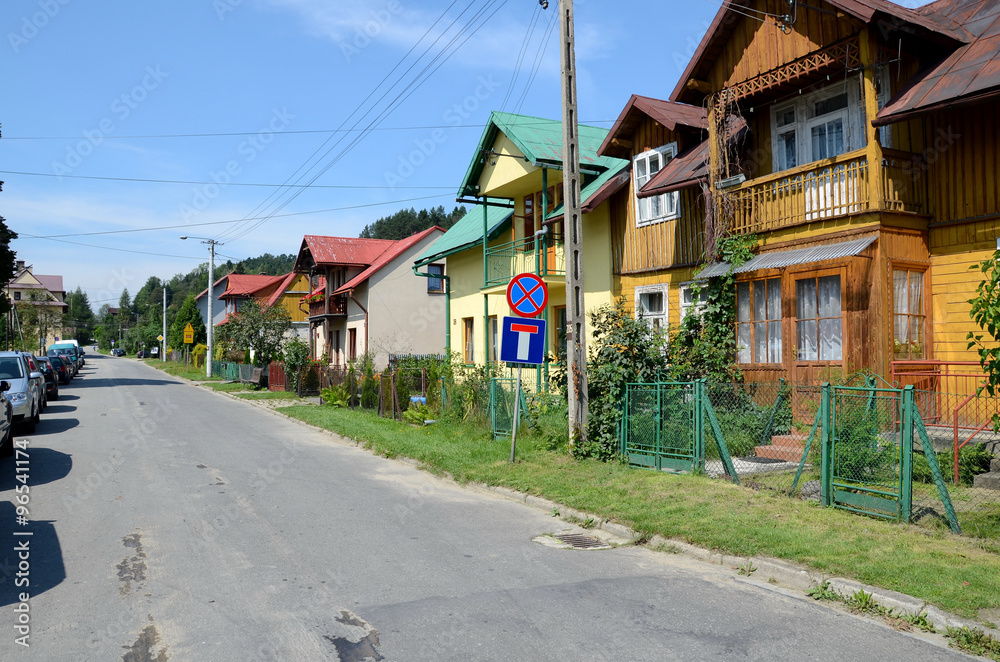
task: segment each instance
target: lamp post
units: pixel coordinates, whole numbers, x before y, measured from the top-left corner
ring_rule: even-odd
[[[214,333],[213,312],[213,307],[214,291],[213,287],[214,275],[214,258],[216,245],[223,245],[222,243],[210,238],[189,236],[181,236],[180,239],[185,240],[189,238],[196,239],[209,246],[208,291],[207,314],[207,341],[206,374],[207,378],[212,378],[213,374],[213,337]]]

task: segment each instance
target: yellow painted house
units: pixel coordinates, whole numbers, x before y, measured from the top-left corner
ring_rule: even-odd
[[[968,266],[992,255],[1000,243],[1000,81],[995,64],[1000,57],[1000,18],[994,1],[943,0],[912,10],[884,0],[817,0],[786,14],[773,0],[726,0],[667,101],[632,96],[597,153],[632,161],[631,182],[610,197],[613,288],[652,320],[675,325],[699,304],[689,284],[697,279],[725,273],[730,265],[715,262],[716,240],[730,235],[757,235],[756,257],[734,270],[737,281],[737,360],[748,380],[810,383],[864,369],[886,376],[920,375],[908,381],[929,388],[971,388],[941,382],[944,371],[976,373],[975,353],[966,349],[965,335],[974,328],[967,303],[982,276]]]
[[[548,322],[546,353],[553,359],[565,350],[566,316],[565,258],[562,213],[562,125],[559,121],[493,111],[459,189],[459,196],[471,203],[471,210],[441,237],[415,263],[414,272],[442,278],[448,295],[446,344],[469,365],[498,362],[499,320],[512,314],[506,301],[506,287],[513,276],[526,272],[538,274],[547,285],[550,297],[543,316]],[[581,171],[584,175],[582,197],[584,243],[585,305],[588,311],[612,301],[610,195],[627,183],[628,161],[596,154],[608,130],[583,125],[579,126]],[[592,334],[588,325],[588,341]]]

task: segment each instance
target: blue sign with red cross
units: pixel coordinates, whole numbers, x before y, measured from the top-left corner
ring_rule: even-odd
[[[500,360],[508,363],[539,364],[544,362],[546,330],[545,319],[524,319],[515,317],[505,316],[503,320],[500,349]]]
[[[539,276],[529,273],[523,273],[512,278],[507,288],[507,301],[512,311],[518,316],[528,318],[535,317],[545,309],[548,299],[548,294],[546,285]]]

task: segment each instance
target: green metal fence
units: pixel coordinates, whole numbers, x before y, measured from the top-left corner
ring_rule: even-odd
[[[916,515],[935,514],[955,532],[961,530],[935,451],[916,406],[912,385],[903,389],[879,386],[876,380],[863,379],[860,386],[794,385],[781,381],[774,383],[659,382],[627,385],[619,433],[622,453],[633,466],[725,476],[752,489],[772,489],[792,496],[820,501],[824,505],[897,521],[911,521]],[[933,491],[923,490],[919,512],[914,510],[913,483],[915,449],[933,484]]]
[[[514,411],[516,379],[504,378],[492,378],[490,382],[489,397],[489,408],[492,428],[494,439],[510,436],[513,430],[514,420]],[[518,424],[524,419],[527,413],[527,405],[524,391],[522,386]]]

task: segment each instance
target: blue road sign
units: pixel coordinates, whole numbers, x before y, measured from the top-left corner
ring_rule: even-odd
[[[527,273],[523,273],[512,278],[508,285],[507,292],[507,301],[513,312],[517,315],[523,317],[535,317],[544,310],[548,300],[547,286],[538,275]]]
[[[546,331],[546,324],[544,319],[526,319],[504,316],[500,348],[500,360],[508,363],[540,364],[544,362]]]

